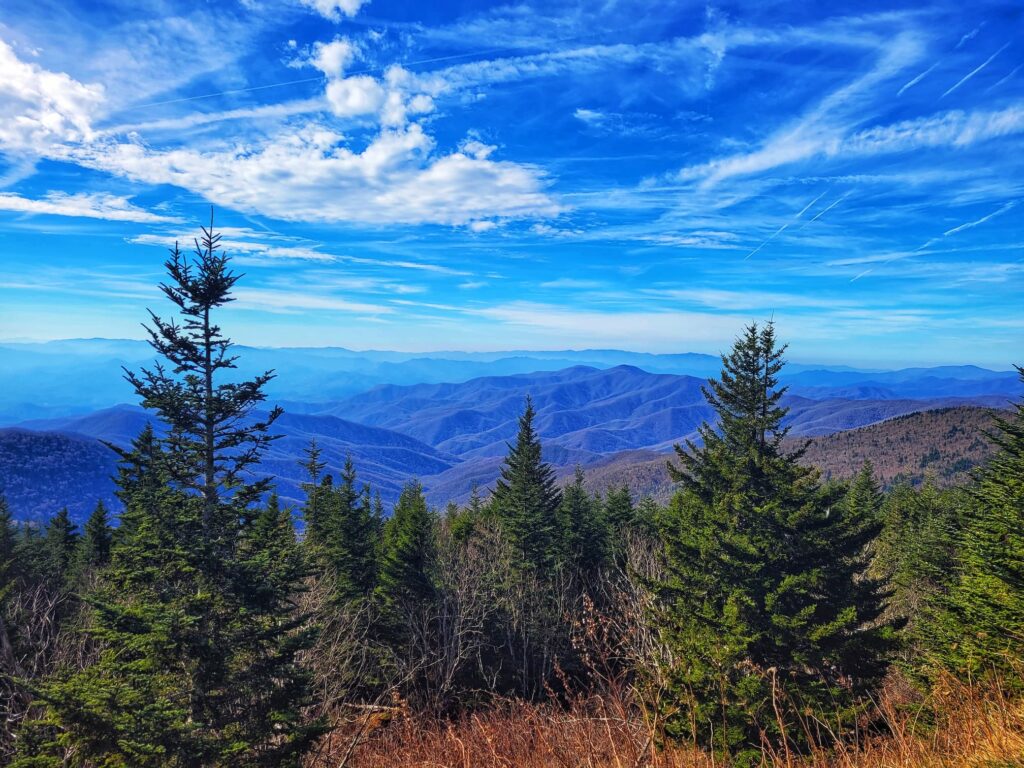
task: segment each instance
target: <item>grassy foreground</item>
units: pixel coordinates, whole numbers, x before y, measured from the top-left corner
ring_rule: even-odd
[[[633,768],[727,768],[729,762],[683,744],[658,747],[659,734],[624,697],[597,696],[578,699],[566,708],[507,700],[456,721],[435,720],[405,715],[399,707],[354,711],[338,718],[338,728],[315,749],[308,763],[311,767],[360,768]],[[877,729],[852,742],[802,757],[765,749],[762,765],[768,768],[1010,768],[1024,765],[1024,701],[1010,699],[998,686],[981,688],[949,680],[934,692],[929,701],[914,700],[905,685],[891,684],[877,706],[889,733],[880,736]]]

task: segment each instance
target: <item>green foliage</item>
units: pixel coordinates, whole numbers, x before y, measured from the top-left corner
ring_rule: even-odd
[[[625,485],[618,488],[609,489],[604,499],[603,514],[607,524],[613,532],[621,532],[635,523],[636,513],[629,490]]]
[[[6,595],[9,590],[15,575],[17,544],[17,532],[12,517],[10,509],[5,497],[0,494],[0,611],[2,611]]]
[[[676,734],[733,754],[739,765],[759,758],[762,736],[798,749],[813,731],[804,727],[807,710],[828,719],[834,734],[854,726],[858,697],[879,680],[893,645],[893,627],[877,624],[885,597],[877,582],[867,577],[867,547],[880,529],[873,506],[845,504],[818,484],[817,473],[798,464],[800,452],[786,453],[781,446],[787,430],[780,426],[786,412],[779,402],[784,391],[776,387],[785,347],[777,349],[772,324],[749,326],[723,361],[721,379],[711,380],[705,394],[718,416],[717,430],[706,423],[700,430],[702,444],[676,448],[680,466],[669,465],[681,487],[661,518],[668,576],[660,586],[664,625],[680,662],[675,671],[675,693],[685,712],[672,723]]]
[[[360,493],[356,486],[357,477],[352,461],[348,457],[342,472],[340,484],[335,485],[333,476],[325,474],[319,485],[307,484],[306,514],[308,522],[311,511],[316,510],[313,529],[306,534],[311,555],[319,568],[333,578],[335,602],[341,604],[369,597],[376,583],[378,563],[377,559],[381,530],[381,520],[368,491]]]
[[[109,563],[110,559],[113,536],[113,529],[110,524],[109,514],[103,502],[99,501],[84,526],[74,557],[72,572],[73,581],[79,582],[88,574],[95,573]]]
[[[402,621],[411,607],[425,607],[434,599],[434,587],[431,574],[435,555],[435,516],[429,510],[420,484],[412,480],[403,490],[392,516],[385,525],[381,553],[380,569],[375,595],[381,607],[386,639],[393,644],[404,641],[404,627]]]
[[[543,461],[541,444],[533,425],[535,414],[531,398],[527,398],[525,409],[519,420],[519,428],[515,445],[510,445],[492,500],[494,511],[516,555],[516,567],[543,575],[549,574],[556,564],[559,546],[558,515],[561,497],[551,466]]]
[[[290,605],[301,575],[294,539],[284,534],[286,512],[257,504],[269,487],[269,479],[249,481],[249,472],[272,438],[267,429],[281,411],[256,419],[252,410],[263,401],[270,372],[248,381],[221,382],[223,373],[235,367],[229,342],[211,318],[215,310],[232,300],[229,293],[236,280],[210,226],[189,263],[176,247],[166,265],[171,282],[160,287],[182,315],[182,324],[152,316],[151,343],[170,365],[126,374],[147,407],[155,409],[169,431],[159,440],[148,427],[122,456],[118,484],[125,511],[111,550],[111,564],[93,597],[90,630],[99,646],[98,660],[79,671],[56,675],[36,689],[45,708],[42,726],[26,738],[29,750],[21,765],[54,764],[121,766],[296,765],[322,726],[302,721],[301,710],[308,700],[308,682],[295,657],[310,641]],[[66,550],[67,526],[50,524],[45,541],[53,559]]]
[[[49,581],[54,585],[61,584],[70,567],[76,552],[78,537],[75,526],[71,521],[66,507],[58,512],[47,524],[44,535],[43,550],[43,568]]]
[[[559,512],[559,520],[563,551],[563,561],[570,571],[592,579],[596,578],[598,570],[605,565],[609,554],[609,529],[601,507],[584,487],[585,476],[582,468],[577,465],[573,482],[565,487]]]
[[[1024,403],[1017,403],[1013,418],[999,418],[991,438],[998,450],[970,490],[973,502],[965,506],[965,518],[959,542],[958,576],[952,583],[948,594],[936,601],[938,607],[929,618],[926,631],[931,649],[941,664],[954,673],[972,679],[997,675],[1019,691],[1024,690],[1021,665],[1024,661]],[[1017,367],[1023,381],[1024,368]]]

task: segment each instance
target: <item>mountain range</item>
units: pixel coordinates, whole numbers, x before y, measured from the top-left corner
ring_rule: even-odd
[[[655,354],[613,350],[515,350],[503,352],[454,352],[411,353],[388,351],[354,351],[342,348],[264,348],[239,345],[233,349],[239,357],[237,376],[245,378],[272,368],[277,375],[267,387],[267,395],[293,413],[311,413],[381,385],[463,383],[476,378],[553,371],[579,366],[601,369],[630,365],[653,374],[672,374],[704,378],[717,374],[722,364],[718,356],[694,353]],[[133,391],[124,380],[122,366],[134,370],[154,363],[152,348],[144,340],[76,339],[39,343],[0,343],[0,427],[31,419],[78,415],[136,400]],[[783,383],[791,386],[791,394],[812,398],[893,399],[931,397],[968,397],[982,395],[1014,395],[1021,390],[1014,371],[993,371],[972,366],[950,366],[899,371],[860,370],[842,366],[789,363],[784,370]]]
[[[278,435],[259,470],[277,477],[277,488],[286,502],[295,503],[301,498],[303,452],[314,437],[322,449],[330,472],[337,473],[350,454],[362,481],[369,482],[387,503],[393,502],[405,480],[415,476],[422,480],[433,503],[465,499],[474,485],[492,486],[528,394],[537,410],[535,425],[544,442],[545,456],[564,475],[579,463],[599,477],[611,478],[626,465],[639,476],[665,466],[660,457],[677,442],[695,438],[698,426],[714,415],[703,396],[704,376],[652,372],[623,364],[607,367],[576,365],[553,370],[480,377],[458,382],[385,383],[346,397],[330,400],[333,374],[322,373],[321,399],[285,401],[286,412],[273,427]],[[791,410],[786,421],[794,437],[830,435],[918,412],[944,409],[1004,408],[1022,392],[1017,374],[965,366],[885,372],[824,369],[804,366],[785,377],[790,389],[783,402]],[[0,484],[19,517],[41,518],[65,503],[79,519],[99,498],[112,499],[113,453],[96,441],[127,445],[151,417],[135,406],[120,405],[87,413],[24,421],[0,431]],[[75,484],[47,481],[48,473],[40,470],[57,444]],[[439,358],[377,361],[381,365],[416,364],[440,372]],[[652,356],[682,359],[659,361],[664,365],[705,365],[704,356]],[[512,358],[499,356],[493,361],[469,360],[472,365],[506,365]],[[631,354],[593,351],[604,363]],[[319,360],[349,360],[337,349]],[[562,357],[549,357],[548,362],[564,362]],[[64,352],[48,352],[63,360]]]

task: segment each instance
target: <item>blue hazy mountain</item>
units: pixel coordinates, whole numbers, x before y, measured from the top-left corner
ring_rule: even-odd
[[[577,366],[605,369],[629,365],[653,374],[673,374],[704,378],[717,373],[721,365],[718,356],[692,353],[657,354],[610,350],[588,350],[406,353],[389,351],[354,351],[342,348],[266,348],[238,346],[240,378],[274,368],[277,374],[266,390],[272,400],[285,402],[291,412],[316,412],[333,403],[379,386],[450,382],[461,383],[477,378],[559,370]],[[0,425],[10,425],[26,420],[82,414],[135,400],[131,387],[124,381],[122,367],[134,369],[153,363],[153,353],[147,342],[134,340],[79,339],[42,343],[0,344]],[[1019,386],[1015,373],[962,366],[896,371],[867,371],[838,366],[803,365],[791,363],[784,378],[794,394],[815,398],[887,399],[1015,394]]]
[[[116,467],[116,454],[100,440],[124,447],[150,422],[160,432],[160,424],[139,407],[123,405],[79,417],[26,422],[23,427],[0,429],[0,492],[4,492],[17,516],[27,519],[41,519],[65,505],[79,521],[90,512],[98,497],[115,506],[112,477]],[[299,463],[314,437],[327,465],[325,472],[338,476],[348,456],[352,457],[362,483],[368,483],[389,503],[396,500],[407,477],[436,475],[454,466],[456,459],[403,434],[329,416],[285,413],[274,425],[271,432],[281,436],[272,442],[256,474],[276,476],[276,487],[284,502],[298,504],[303,495],[300,484],[307,478]]]
[[[403,482],[415,476],[423,481],[433,502],[465,498],[474,484],[486,488],[493,483],[528,394],[537,408],[536,426],[544,441],[546,459],[565,471],[577,463],[598,468],[618,456],[639,452],[666,452],[677,442],[695,438],[698,426],[713,415],[701,392],[706,380],[701,377],[650,372],[622,364],[611,368],[575,366],[559,370],[477,378],[455,383],[387,384],[330,404],[292,403],[273,428],[281,437],[272,443],[259,471],[276,476],[279,492],[287,502],[300,500],[303,475],[299,463],[312,438],[322,447],[329,471],[336,474],[350,454],[362,481],[370,483],[389,504],[396,498]],[[82,415],[28,421],[11,430],[0,430],[3,484],[19,516],[49,515],[54,504],[68,505],[77,516],[86,513],[96,498],[110,499],[113,456],[98,440],[125,446],[152,418],[139,407],[122,405]],[[991,374],[957,370],[944,373],[963,376],[959,379],[914,373],[885,378],[856,390],[871,397],[835,397],[833,392],[850,390],[850,371],[834,387],[820,386],[812,389],[823,396],[786,395],[787,423],[795,436],[825,435],[868,425],[913,412],[960,406],[1006,407],[1009,395],[980,394],[962,397],[899,398],[898,379],[944,381],[940,391],[958,391],[948,382],[962,381],[971,387],[1001,379]],[[75,483],[53,487],[37,466],[56,446]],[[40,434],[41,444],[32,444],[31,434]],[[1000,389],[989,384],[981,392]]]

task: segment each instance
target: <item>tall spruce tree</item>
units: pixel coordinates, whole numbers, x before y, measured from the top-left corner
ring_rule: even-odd
[[[966,516],[959,542],[958,574],[947,595],[936,600],[937,606],[927,620],[925,633],[931,650],[942,666],[956,674],[969,679],[1002,678],[1003,683],[1019,692],[1024,690],[1021,665],[1024,655],[1024,405],[1024,401],[1016,404],[1012,418],[998,418],[990,438],[997,451],[980,473],[970,492],[974,503],[963,505]],[[1016,369],[1024,382],[1024,367]]]
[[[878,584],[866,578],[866,549],[879,524],[847,509],[838,498],[819,487],[817,473],[798,464],[801,453],[783,449],[785,408],[779,404],[784,391],[776,386],[785,347],[777,347],[772,324],[748,326],[724,360],[720,379],[711,379],[704,395],[717,413],[717,425],[702,425],[699,445],[676,446],[679,466],[668,465],[680,488],[660,520],[665,543],[666,579],[659,587],[665,626],[680,662],[676,669],[676,696],[683,712],[672,724],[677,734],[731,754],[738,766],[759,762],[763,737],[787,750],[799,748],[819,730],[811,718],[827,720],[833,734],[853,726],[857,700],[883,674],[893,638],[893,627],[878,625],[884,596]]]
[[[372,501],[368,492],[360,492],[356,485],[357,477],[351,457],[347,457],[339,484],[330,483],[330,492],[326,496],[326,510],[324,520],[324,543],[321,556],[326,569],[335,579],[335,599],[342,603],[370,596],[377,579],[377,557],[380,529],[373,511]]]
[[[564,488],[560,509],[559,530],[562,542],[562,559],[572,572],[583,576],[585,580],[594,577],[597,571],[607,563],[610,543],[608,526],[601,506],[585,488],[585,475],[581,466],[577,465],[573,481]]]
[[[310,550],[323,546],[326,535],[327,496],[331,490],[324,483],[323,472],[327,464],[321,460],[322,452],[314,438],[304,453],[306,459],[299,464],[305,469],[309,479],[301,485],[306,497],[301,511],[305,532],[304,542]]]
[[[55,516],[51,518],[46,527],[44,537],[44,552],[45,560],[44,567],[48,580],[55,586],[60,585],[71,578],[71,572],[79,537],[74,523],[70,520],[69,511],[65,506]]]
[[[509,445],[509,452],[501,469],[492,500],[493,509],[514,550],[518,566],[541,575],[548,574],[555,565],[558,553],[558,510],[561,503],[561,493],[556,484],[553,469],[542,458],[542,446],[533,425],[535,414],[531,398],[527,397],[524,412],[520,417],[517,438],[514,445]]]
[[[0,606],[2,606],[5,592],[13,578],[15,570],[15,562],[17,543],[17,533],[10,508],[5,496],[0,495]]]
[[[306,640],[285,608],[297,581],[277,568],[270,575],[252,565],[264,559],[259,548],[279,545],[264,535],[259,498],[269,490],[269,479],[250,480],[252,469],[273,437],[268,430],[281,411],[257,414],[271,371],[246,381],[224,380],[235,366],[230,342],[213,320],[217,310],[232,300],[230,294],[238,278],[229,268],[211,221],[196,244],[195,259],[189,260],[175,247],[165,265],[171,281],[160,288],[181,314],[181,323],[151,314],[152,347],[169,362],[127,376],[147,408],[153,409],[168,429],[160,439],[148,428],[123,456],[118,488],[126,508],[113,549],[107,588],[94,599],[93,631],[101,644],[99,661],[80,672],[52,680],[38,692],[46,707],[46,722],[56,730],[53,758],[66,764],[118,766],[295,765],[320,730],[319,724],[303,725],[298,714],[308,693],[295,656]],[[36,766],[46,754],[27,757]]]
[[[434,556],[434,530],[436,517],[429,509],[420,483],[412,481],[404,487],[391,517],[385,525],[381,551],[380,570],[375,595],[381,606],[388,641],[398,644],[403,642],[403,618],[410,610],[426,608],[435,595],[432,573]]]
[[[113,529],[110,523],[108,511],[103,502],[99,501],[83,527],[83,532],[78,544],[74,557],[74,572],[75,580],[79,581],[86,576],[105,566],[109,562],[113,535]]]

